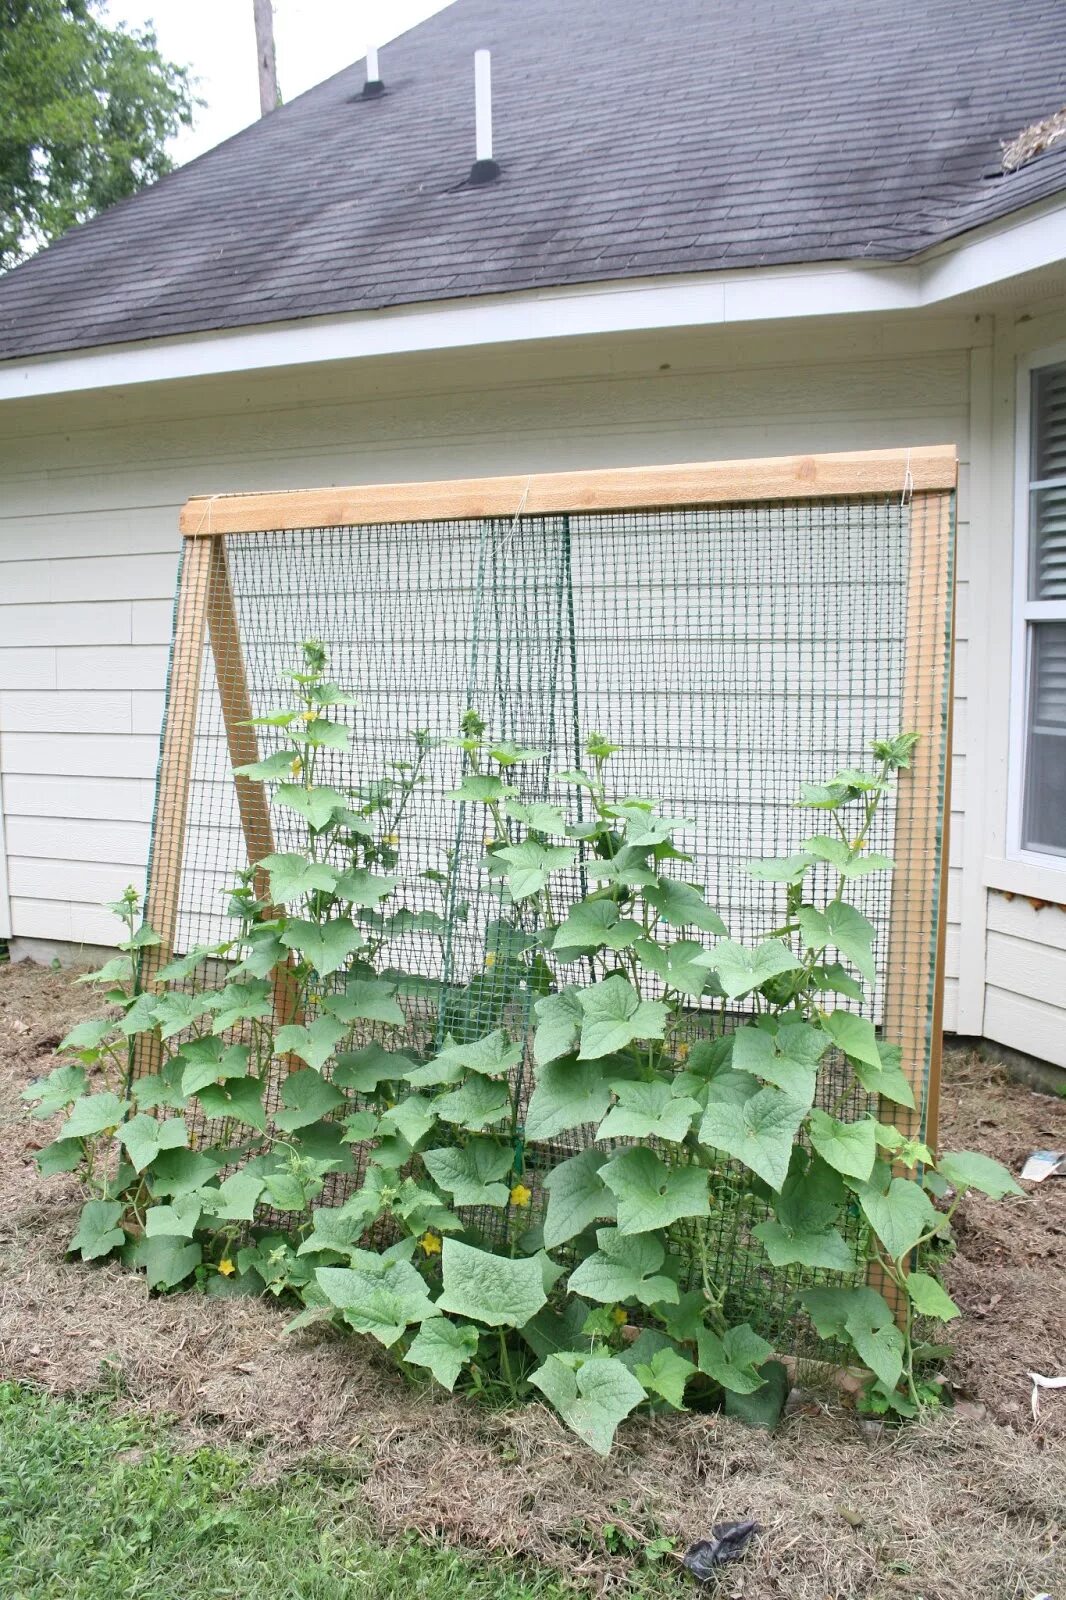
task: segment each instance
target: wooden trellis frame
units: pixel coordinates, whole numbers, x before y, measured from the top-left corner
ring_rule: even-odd
[[[196,720],[206,641],[212,650],[230,762],[234,767],[258,760],[256,730],[245,725],[251,712],[226,553],[227,539],[244,534],[447,520],[676,509],[908,495],[912,500],[904,694],[901,727],[939,732],[919,743],[911,767],[899,775],[896,815],[896,881],[904,892],[893,895],[883,1021],[886,1033],[903,1045],[903,1062],[920,1108],[911,1115],[886,1105],[883,1115],[907,1133],[936,1144],[942,1021],[950,779],[949,649],[953,588],[950,556],[957,464],[953,445],[658,467],[198,497],[183,506],[179,521],[184,547],[160,766],[148,894],[149,915],[163,942],[145,954],[142,977],[147,984],[174,951]],[[275,848],[264,786],[235,777],[239,817],[251,864]],[[291,1000],[282,977],[275,1000],[280,1017],[292,1018]],[[929,860],[939,860],[939,871],[930,875]],[[139,1071],[152,1064],[142,1055]]]

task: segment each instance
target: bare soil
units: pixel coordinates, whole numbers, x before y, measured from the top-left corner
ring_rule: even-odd
[[[188,1443],[254,1444],[253,1473],[275,1477],[298,1461],[357,1479],[384,1537],[408,1530],[476,1550],[502,1552],[557,1569],[587,1593],[625,1593],[641,1564],[644,1543],[664,1533],[683,1547],[719,1521],[754,1516],[765,1531],[713,1587],[717,1600],[1028,1600],[1042,1592],[1066,1600],[1066,1391],[1044,1391],[1039,1419],[1031,1417],[1029,1371],[1066,1372],[1066,1180],[1048,1180],[1022,1202],[968,1204],[945,1277],[965,1316],[951,1328],[956,1407],[895,1433],[870,1427],[828,1395],[806,1392],[773,1437],[716,1416],[630,1422],[606,1463],[591,1454],[540,1404],[503,1414],[407,1385],[374,1351],[327,1332],[281,1336],[289,1312],[271,1303],[183,1294],[150,1299],[141,1279],[113,1266],[76,1265],[63,1255],[80,1204],[77,1184],[67,1176],[41,1181],[31,1158],[51,1130],[26,1116],[18,1092],[50,1067],[51,1051],[71,1022],[93,1011],[93,997],[64,974],[26,964],[0,968],[0,1378],[28,1381],[61,1395],[112,1388],[116,1406],[164,1414]],[[972,1056],[948,1060],[943,1134],[948,1147],[984,1149],[1016,1171],[1032,1147],[1066,1147],[1066,1102],[1021,1089]]]

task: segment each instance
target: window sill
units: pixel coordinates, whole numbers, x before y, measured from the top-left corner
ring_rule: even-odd
[[[983,882],[985,887],[1057,904],[1066,904],[1066,857],[1062,857],[1060,866],[1049,861],[994,858],[986,858],[983,865]]]

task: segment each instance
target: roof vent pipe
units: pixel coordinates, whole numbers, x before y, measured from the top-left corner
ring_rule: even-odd
[[[384,93],[385,86],[379,75],[378,48],[368,46],[366,58],[366,79],[362,92],[362,98],[367,99],[378,97]]]
[[[475,89],[476,157],[470,172],[470,182],[474,185],[486,184],[496,179],[500,172],[500,166],[493,158],[491,68],[491,54],[487,49],[476,50],[474,57]]]

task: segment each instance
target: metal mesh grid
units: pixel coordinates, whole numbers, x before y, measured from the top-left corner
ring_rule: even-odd
[[[580,761],[581,742],[594,729],[622,747],[608,768],[613,792],[656,795],[666,813],[692,820],[681,836],[694,861],[681,874],[704,885],[737,940],[750,942],[773,927],[782,892],[744,873],[751,857],[790,854],[818,825],[818,814],[794,807],[801,781],[868,764],[870,738],[916,726],[923,734],[919,801],[883,807],[869,845],[897,856],[902,870],[857,881],[853,900],[878,929],[876,982],[862,1008],[905,1046],[905,1068],[924,1082],[935,1029],[935,963],[946,750],[950,498],[928,495],[915,507],[895,499],[813,500],[736,507],[305,529],[189,541],[174,646],[199,662],[168,700],[169,743],[187,752],[185,769],[160,778],[187,782],[185,827],[155,829],[153,883],[170,874],[176,886],[174,948],[226,938],[225,892],[250,856],[299,844],[282,811],[258,818],[241,804],[230,767],[255,756],[233,722],[285,702],[278,675],[297,664],[302,639],[319,638],[328,646],[331,676],[357,696],[358,706],[333,714],[352,728],[351,756],[325,751],[318,781],[363,787],[412,752],[411,730],[452,735],[465,708],[475,706],[495,734],[544,750],[544,761],[519,769],[524,797],[575,804],[554,773]],[[529,1008],[506,1003],[496,957],[500,894],[482,870],[486,812],[443,799],[460,782],[460,753],[437,749],[404,818],[398,867],[403,905],[440,914],[439,933],[400,931],[387,949],[389,965],[452,985],[466,1013],[448,1012],[447,1026],[476,1038],[502,1023],[528,1032]],[[725,1164],[711,1236],[717,1272],[750,1319],[780,1335],[795,1273],[772,1271],[746,1235],[763,1213],[737,1169]],[[272,729],[259,729],[258,755],[272,753]],[[195,600],[208,593],[209,644]],[[450,877],[447,890],[422,876],[427,868]],[[580,866],[566,897],[584,892]],[[412,1014],[412,1031],[425,1035],[425,1017]],[[834,1098],[831,1069],[821,1099]]]

